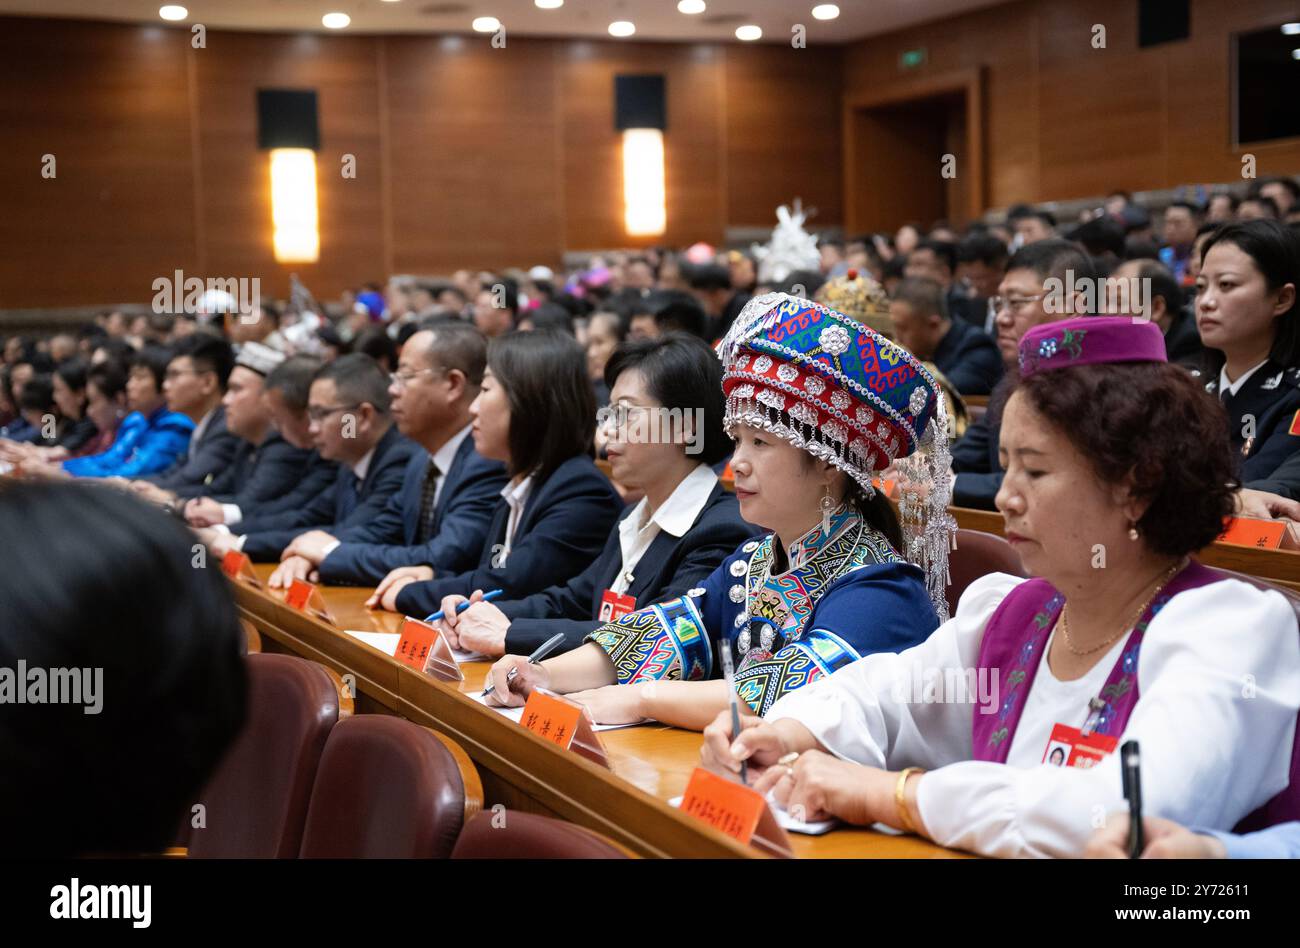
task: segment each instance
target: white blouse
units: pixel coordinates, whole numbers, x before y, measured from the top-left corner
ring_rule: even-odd
[[[957,614],[921,644],[898,654],[872,654],[776,702],[766,719],[794,718],[804,724],[833,755],[886,770],[918,765],[928,771],[918,783],[918,808],[932,839],[943,845],[995,856],[1077,856],[1108,813],[1125,807],[1117,752],[1090,769],[1064,768],[1041,763],[1053,724],[1083,725],[1089,699],[1098,693],[1128,638],[1123,638],[1083,679],[1058,682],[1042,659],[1004,765],[972,760],[972,715],[996,712],[1002,697],[977,686],[970,695],[918,690],[915,682],[952,680],[976,664],[985,625],[1002,599],[1023,580],[996,573],[973,582],[960,599]],[[1228,829],[1287,786],[1300,697],[1300,636],[1295,613],[1284,596],[1234,579],[1176,594],[1149,623],[1138,659],[1139,696],[1121,740],[1137,739],[1141,746],[1143,812],[1203,828]]]

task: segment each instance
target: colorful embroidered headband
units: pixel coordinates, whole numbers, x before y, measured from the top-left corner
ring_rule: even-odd
[[[919,504],[905,491],[900,505],[907,541],[906,557],[925,571],[937,609],[946,616],[947,557],[955,524],[947,511],[950,489],[947,416],[938,384],[910,353],[854,319],[818,303],[778,292],[756,297],[747,304],[717,348],[723,363],[724,423],[729,434],[739,423],[765,430],[846,472],[871,496],[873,475],[922,448],[926,461],[917,476],[926,494]]]
[[[1131,316],[1073,318],[1037,326],[1029,330],[1021,340],[1019,348],[1019,369],[1022,378],[1044,371],[1081,365],[1128,362],[1167,362],[1164,335],[1154,322],[1134,320]]]

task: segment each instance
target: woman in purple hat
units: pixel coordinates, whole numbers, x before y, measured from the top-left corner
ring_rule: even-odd
[[[993,573],[969,585],[954,617],[913,650],[865,657],[825,680],[780,700],[763,719],[745,719],[738,737],[724,715],[707,727],[703,762],[722,773],[735,773],[744,759],[762,774],[755,786],[810,820],[833,816],[858,824],[884,823],[946,845],[998,856],[1081,855],[1092,830],[1125,805],[1117,743],[1140,741],[1144,813],[1210,829],[1255,828],[1300,816],[1300,779],[1290,774],[1300,695],[1300,642],[1295,611],[1284,597],[1203,567],[1188,557],[1216,538],[1232,508],[1232,468],[1220,410],[1187,373],[1167,363],[1159,328],[1116,316],[1050,323],[1030,330],[1020,344],[1021,382],[1007,403],[999,442],[1005,478],[995,500],[1031,580]]]
[[[936,611],[943,611],[951,520],[945,511],[948,476],[945,417],[934,381],[919,363],[898,346],[847,316],[819,304],[781,294],[765,294],[748,303],[720,345],[726,406],[724,423],[736,446],[731,462],[741,517],[767,531],[745,543],[688,595],[628,613],[601,625],[578,649],[535,665],[520,656],[507,656],[492,667],[492,703],[519,706],[534,686],[568,694],[588,708],[597,723],[620,724],[649,719],[700,730],[732,700],[723,657],[735,653],[734,689],[754,713],[763,714],[783,695],[825,676],[868,653],[901,651],[922,641],[937,627]],[[925,447],[927,470],[918,479],[931,486],[924,514],[915,503],[904,504],[904,526],[872,481],[877,472]]]

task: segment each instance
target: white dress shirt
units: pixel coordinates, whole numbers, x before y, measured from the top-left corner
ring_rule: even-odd
[[[509,508],[506,532],[501,551],[494,553],[492,566],[496,568],[504,566],[513,547],[513,540],[521,520],[533,486],[533,477],[531,473],[517,484],[508,483],[502,488],[501,493]]]
[[[1225,393],[1235,396],[1253,374],[1265,366],[1267,359],[1256,365],[1239,376],[1235,382],[1229,382],[1225,366],[1221,368],[1218,388],[1220,399]]]
[[[1083,725],[1088,701],[1105,681],[1127,635],[1081,681],[1061,682],[1041,665],[1004,764],[972,760],[972,720],[979,707],[996,713],[1001,694],[986,702],[918,702],[911,693],[918,669],[974,669],[986,623],[1002,600],[1022,579],[994,573],[973,582],[961,598],[957,613],[921,644],[899,654],[875,653],[777,701],[767,719],[797,718],[837,757],[880,768],[924,767],[916,798],[922,821],[937,843],[995,856],[1078,856],[1101,817],[1124,807],[1118,752],[1109,754],[1092,769],[1063,768],[1041,763],[1052,724]],[[1232,579],[1176,594],[1149,623],[1138,659],[1139,697],[1121,739],[1141,741],[1144,813],[1203,828],[1228,829],[1286,787],[1300,699],[1300,644],[1295,613],[1284,596]]]
[[[708,465],[700,463],[684,478],[659,508],[647,517],[648,502],[645,497],[638,503],[631,513],[620,521],[618,529],[621,554],[621,568],[610,588],[617,594],[625,593],[634,580],[634,570],[648,548],[662,530],[680,539],[691,528],[712,492],[718,478]]]

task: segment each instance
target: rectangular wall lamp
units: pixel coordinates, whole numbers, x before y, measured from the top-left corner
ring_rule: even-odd
[[[272,237],[275,260],[280,263],[314,263],[318,261],[320,247],[316,163],[315,151],[320,148],[317,112],[317,97],[314,91],[264,89],[257,92],[259,148],[270,151],[269,167],[272,205]]]
[[[665,81],[663,75],[625,75],[615,77],[615,109],[616,129],[622,132],[624,213],[625,230],[629,236],[643,237],[660,236],[666,231],[666,197],[664,132],[666,128]]]

